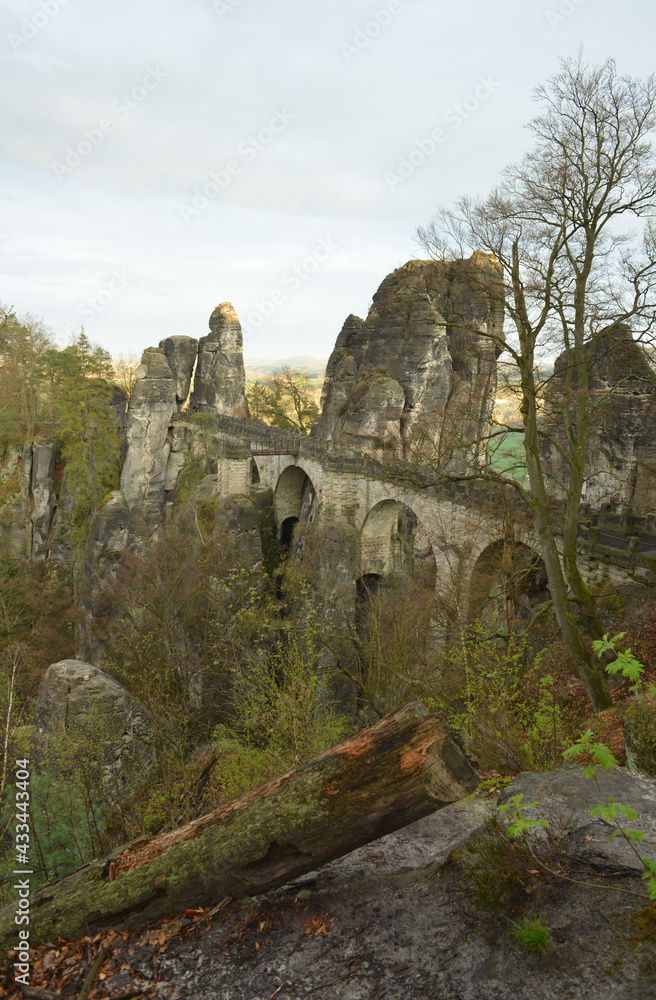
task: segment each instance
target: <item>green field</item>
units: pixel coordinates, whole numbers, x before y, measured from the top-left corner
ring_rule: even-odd
[[[502,473],[521,482],[527,479],[523,440],[523,434],[518,432],[511,432],[494,439],[489,443],[489,458],[491,467],[497,472]]]

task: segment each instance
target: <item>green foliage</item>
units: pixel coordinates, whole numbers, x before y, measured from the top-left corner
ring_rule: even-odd
[[[115,390],[111,382],[113,371],[111,357],[104,349],[90,343],[82,330],[72,345],[62,351],[48,350],[40,357],[37,372],[40,384],[48,399],[47,407],[51,436],[63,442],[62,455],[66,465],[66,487],[74,497],[71,536],[74,552],[79,557],[87,538],[91,518],[109,491],[118,485],[120,447],[114,412],[109,404]]]
[[[641,677],[644,672],[644,666],[635,658],[630,649],[617,651],[617,642],[624,637],[625,633],[621,632],[611,639],[605,633],[602,640],[595,640],[592,644],[594,652],[599,656],[608,651],[617,653],[616,659],[606,666],[606,672],[612,675],[619,673],[627,680],[631,682],[629,689],[632,692],[638,692],[642,687]]]
[[[509,813],[508,819],[510,820],[507,826],[507,830],[510,836],[517,837],[530,830],[534,830],[539,827],[546,828],[549,822],[544,818],[540,819],[527,817],[523,811],[527,809],[534,809],[539,807],[538,802],[530,803],[524,803],[524,799],[523,792],[512,797],[511,802],[498,807],[498,813],[502,815],[507,812]]]
[[[365,594],[358,612],[357,637],[363,700],[379,714],[386,714],[395,710],[414,697],[421,697],[428,706],[435,689],[434,633],[429,625],[435,602],[434,577],[429,573],[425,575],[418,573],[413,578],[403,581],[390,581],[373,595]]]
[[[525,951],[536,951],[540,953],[544,951],[550,936],[550,927],[535,915],[526,915],[519,921],[509,921],[510,932],[520,943]]]
[[[109,736],[103,719],[95,719],[75,732],[63,731],[49,738],[46,753],[41,749],[31,771],[29,783],[30,807],[30,861],[34,871],[32,882],[33,889],[63,876],[110,849],[113,843],[110,830],[115,826],[115,808],[110,795],[110,787],[103,775],[103,750]],[[4,857],[0,859],[1,896],[5,897],[11,881],[11,868],[7,865],[12,853],[11,845],[7,843]],[[2,811],[2,828],[9,830],[13,827],[12,786],[6,797]]]
[[[471,626],[460,644],[444,655],[442,676],[435,681],[431,695],[427,696],[428,706],[442,714],[449,726],[457,732],[468,753],[475,757],[484,770],[516,773],[522,770],[542,771],[551,769],[569,738],[570,719],[564,705],[565,691],[556,693],[556,682],[551,674],[543,675],[543,656],[537,656],[530,663],[524,640],[504,647],[492,644],[489,637],[495,630],[495,623],[478,620]]]
[[[238,542],[211,525],[204,526],[202,542],[190,510],[184,507],[151,544],[138,553],[128,553],[105,592],[91,626],[104,651],[103,666],[149,706],[155,720],[158,764],[142,790],[121,807],[125,838],[177,825],[274,776],[281,774],[338,742],[347,730],[332,705],[322,671],[323,627],[319,611],[306,585],[267,578],[241,563]]]
[[[547,744],[552,752],[552,760],[556,766],[559,743],[559,736],[562,724],[562,713],[560,705],[556,700],[553,693],[554,678],[550,675],[546,675],[539,678],[539,701],[535,709],[533,725],[528,729],[527,736],[534,747],[543,746],[546,750]]]
[[[193,491],[208,473],[207,460],[207,453],[197,454],[190,452],[185,455],[184,464],[180,473],[179,486],[177,501],[178,505],[182,505],[189,497]]]
[[[595,742],[592,730],[588,729],[585,733],[581,734],[577,741],[563,753],[563,757],[569,762],[575,761],[583,754],[588,754],[594,762],[606,770],[614,770],[618,765],[618,761],[606,745],[601,743]],[[594,765],[589,765],[585,771],[585,778],[591,778],[594,773]]]
[[[590,810],[590,815],[597,816],[616,827],[610,837],[611,841],[620,835],[631,846],[636,856],[646,869],[643,876],[646,882],[650,898],[656,901],[656,863],[642,856],[634,846],[645,839],[644,831],[632,829],[620,825],[620,816],[631,823],[640,815],[635,809],[617,801],[611,796],[605,804],[601,803]],[[597,779],[595,763],[606,770],[613,770],[618,766],[618,762],[606,745],[594,741],[594,736],[591,730],[586,730],[574,744],[563,753],[563,757],[569,761],[575,760],[586,753],[594,762],[585,768],[585,779],[594,779],[601,797],[601,788]],[[605,669],[612,674],[621,673],[624,678],[632,682],[631,691],[636,692],[642,688],[641,676],[644,671],[643,665],[636,660],[629,650],[623,650]],[[611,639],[607,634],[593,643],[594,650],[599,656],[608,651],[616,652],[618,640],[622,639],[625,633],[619,633]]]
[[[249,662],[233,672],[232,695],[234,718],[230,723],[220,725],[214,732],[214,745],[222,761],[216,773],[223,797],[233,797],[270,778],[290,770],[340,742],[348,734],[348,725],[330,702],[329,690],[321,672],[323,626],[316,603],[307,587],[301,585],[293,617],[273,622],[260,602],[240,608],[236,615],[250,632],[255,622],[246,622],[255,613],[260,623],[259,647]]]
[[[0,806],[11,790],[8,786],[16,731],[24,723],[43,673],[48,664],[73,655],[73,610],[70,589],[54,572],[43,573],[33,565],[3,556],[0,560],[0,717],[2,724],[0,735]]]
[[[2,405],[0,409],[0,439],[1,451],[5,452],[8,447],[21,447],[24,440],[34,437],[39,420],[42,403],[38,371],[38,360],[44,351],[52,347],[49,333],[42,323],[29,315],[19,318],[9,309],[0,305],[0,383],[2,387]]]

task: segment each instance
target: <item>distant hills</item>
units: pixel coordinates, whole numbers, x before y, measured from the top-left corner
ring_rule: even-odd
[[[295,356],[281,359],[245,358],[244,362],[247,378],[262,375],[269,375],[285,366],[300,369],[307,372],[310,377],[323,378],[328,359],[319,359],[308,356]]]

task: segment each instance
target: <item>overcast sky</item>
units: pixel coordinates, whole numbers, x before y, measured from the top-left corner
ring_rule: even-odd
[[[79,327],[113,353],[136,353],[170,335],[204,336],[213,307],[231,300],[243,323],[246,357],[328,356],[345,317],[352,312],[365,316],[372,296],[387,272],[421,253],[413,235],[439,204],[449,204],[462,193],[483,194],[497,181],[500,169],[520,156],[531,140],[523,127],[534,112],[532,88],[558,71],[558,57],[574,54],[582,42],[592,63],[614,55],[619,71],[645,77],[655,69],[656,5],[648,0],[380,0],[127,0],[2,0],[0,42],[0,208],[0,302],[43,318],[63,346]]]

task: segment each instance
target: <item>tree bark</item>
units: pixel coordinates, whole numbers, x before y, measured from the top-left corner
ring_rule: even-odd
[[[105,928],[139,928],[191,906],[211,905],[226,896],[235,897],[259,894],[291,880],[471,793],[479,777],[439,722],[416,700],[368,729],[295,770],[174,831],[142,839],[33,893],[30,899],[30,945],[62,937],[72,939]],[[15,904],[0,910],[0,944],[7,948],[15,947]],[[112,863],[111,878],[102,876]]]

